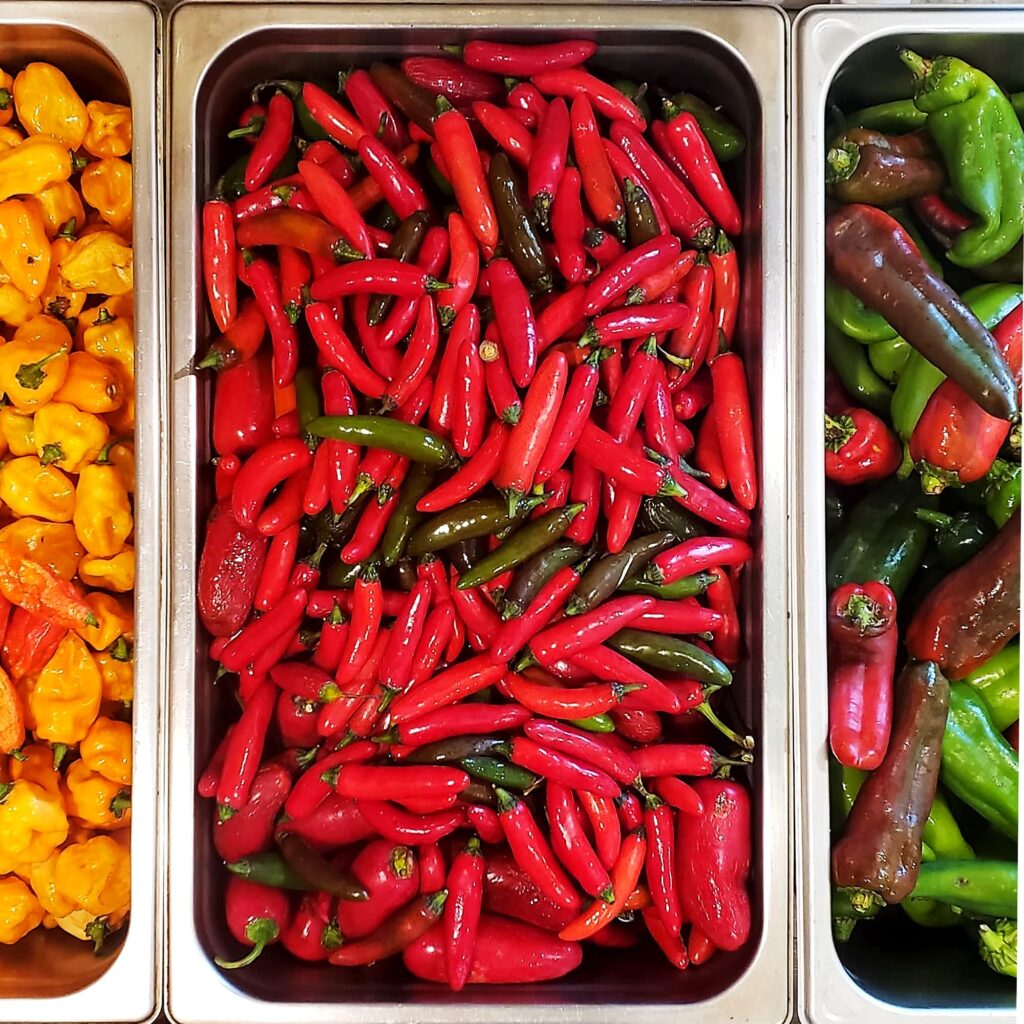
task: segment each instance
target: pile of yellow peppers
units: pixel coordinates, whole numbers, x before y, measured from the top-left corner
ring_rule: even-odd
[[[97,944],[125,922],[129,909],[133,670],[134,339],[133,335],[131,109],[96,99],[85,103],[59,67],[36,61],[12,75],[0,69],[0,777],[0,943],[13,944],[38,927],[57,928]]]

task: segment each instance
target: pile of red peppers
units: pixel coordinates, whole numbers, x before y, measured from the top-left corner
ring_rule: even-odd
[[[743,658],[741,603],[759,482],[747,369],[732,345],[739,315],[738,205],[698,117],[665,100],[665,119],[651,119],[641,87],[621,90],[585,68],[598,47],[584,40],[525,46],[478,40],[446,52],[348,71],[335,93],[313,82],[261,82],[231,135],[244,149],[202,210],[203,274],[216,336],[196,366],[216,371],[211,425],[216,501],[207,521],[198,573],[198,607],[221,690],[231,688],[240,706],[197,786],[216,806],[212,839],[228,870],[226,919],[246,955],[221,967],[245,967],[274,942],[299,959],[353,967],[400,955],[412,975],[450,985],[544,981],[573,971],[588,944],[619,948],[651,943],[679,970],[742,947],[750,933],[751,804],[743,773],[755,741],[721,720],[717,696]]]

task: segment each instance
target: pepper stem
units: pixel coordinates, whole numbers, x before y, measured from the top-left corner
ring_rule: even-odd
[[[899,57],[906,67],[910,70],[917,80],[923,80],[928,74],[931,68],[933,61],[925,58],[908,48],[901,48],[899,51]]]
[[[826,182],[831,184],[847,180],[855,173],[860,161],[860,147],[855,143],[847,141],[837,146],[830,147],[826,155]]]
[[[922,509],[915,509],[915,516],[922,521],[938,528],[939,530],[948,529],[953,522],[953,517],[946,513],[931,509]]]
[[[886,621],[883,611],[879,604],[865,595],[855,593],[849,598],[845,607],[841,610],[840,614],[858,628],[859,632],[863,635],[884,625]]]
[[[753,751],[755,744],[754,738],[750,735],[742,736],[724,722],[705,699],[696,709],[710,724],[732,742],[745,751]]]
[[[851,416],[844,414],[834,417],[825,412],[825,445],[827,449],[835,453],[839,452],[854,436],[856,432],[856,426]]]
[[[47,364],[59,356],[66,354],[65,348],[60,348],[34,362],[20,365],[15,374],[15,379],[20,386],[29,390],[36,390],[41,386],[47,375],[43,369]]]
[[[227,961],[219,957],[215,958],[215,963],[221,968],[230,970],[242,968],[250,965],[259,957],[267,946],[279,937],[279,927],[271,918],[256,918],[245,927],[246,939],[254,945],[247,955],[237,961]]]
[[[941,494],[947,486],[959,484],[958,475],[953,471],[943,470],[922,459],[918,464],[921,486],[924,493],[932,495]]]

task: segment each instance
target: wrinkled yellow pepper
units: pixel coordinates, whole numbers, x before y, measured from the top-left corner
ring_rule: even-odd
[[[16,863],[26,864],[44,860],[65,841],[68,833],[68,822],[60,797],[53,795],[34,783],[22,779],[11,783],[0,784],[0,792],[7,793],[0,801],[0,857],[5,857]]]
[[[31,205],[38,205],[46,232],[50,239],[54,239],[63,232],[65,237],[69,240],[73,239],[77,233],[78,228],[85,224],[86,215],[82,201],[77,190],[68,182],[59,182],[35,194],[33,198],[27,201]]]
[[[50,400],[63,383],[67,371],[71,337],[64,324],[52,317],[37,316],[21,325],[15,333],[14,339],[0,349],[0,387],[14,406],[22,410],[30,411]]]
[[[133,284],[133,256],[131,247],[115,232],[108,230],[99,230],[79,237],[61,261],[60,270],[66,286],[73,290],[83,291],[90,294],[117,295],[131,291]]]
[[[75,485],[62,471],[51,465],[43,465],[36,455],[14,458],[0,467],[0,497],[17,516],[36,516],[52,522],[67,522],[73,519],[75,508]]]
[[[64,73],[52,64],[41,62],[32,62],[15,77],[13,91],[18,120],[30,135],[49,135],[58,139],[73,152],[81,147],[89,125],[88,113],[85,105]]]
[[[11,454],[17,456],[30,455],[36,451],[34,437],[34,417],[30,414],[20,412],[12,406],[4,406],[0,411],[0,431]]]
[[[102,693],[102,682],[98,668],[86,645],[76,633],[65,634],[53,656],[34,679],[30,677],[26,685],[30,726],[38,737],[52,743],[77,744],[82,740],[97,717]]]
[[[32,517],[22,517],[0,529],[0,543],[12,549],[19,555],[48,567],[62,577],[70,580],[77,570],[78,564],[85,552],[71,523],[64,522],[58,523],[48,522]]]
[[[103,651],[110,647],[121,636],[133,637],[134,627],[133,609],[130,601],[101,591],[94,591],[86,594],[84,600],[89,606],[96,620],[96,625],[77,627],[76,631],[89,645],[95,651]]]
[[[15,327],[40,314],[42,307],[41,302],[37,300],[31,300],[12,284],[7,282],[0,285],[0,320]]]
[[[67,146],[57,139],[41,135],[27,138],[0,153],[0,201],[16,195],[35,195],[57,182],[69,180],[72,172],[72,158]]]
[[[134,445],[130,442],[118,442],[111,446],[109,453],[110,461],[119,468],[129,493],[135,493],[136,467]]]
[[[101,716],[93,724],[80,746],[81,759],[90,770],[121,786],[130,786],[132,778],[132,730],[130,724]]]
[[[124,399],[117,368],[113,363],[104,360],[87,351],[74,351],[69,356],[68,369],[63,383],[54,396],[55,401],[68,403],[88,413],[101,414],[113,412],[122,406]]]
[[[37,204],[9,199],[0,203],[0,263],[9,279],[30,301],[39,299],[44,291],[51,265],[51,250],[41,211]]]
[[[2,126],[0,129],[0,151],[8,150],[18,145],[25,140],[25,135],[16,128],[12,126]]]
[[[75,505],[73,520],[79,539],[92,556],[100,558],[112,558],[122,551],[133,529],[133,517],[129,493],[118,468],[109,462],[95,462],[81,468],[76,488]]]
[[[131,795],[129,789],[90,770],[83,760],[71,764],[64,777],[65,802],[69,816],[76,818],[88,826],[106,831],[112,831],[129,826],[131,817]]]
[[[130,107],[99,101],[90,101],[87,105],[90,122],[83,146],[91,155],[102,158],[109,157],[124,157],[130,152],[132,144],[132,120]]]
[[[123,400],[117,409],[107,414],[107,421],[113,435],[118,436],[132,436],[135,428],[135,413],[136,407],[134,381],[121,364],[112,362],[111,365],[118,380],[119,390]]]
[[[86,842],[68,847],[60,853],[55,872],[56,887],[61,896],[92,914],[105,918],[112,928],[122,921],[127,913],[129,902],[131,877],[130,852],[110,836],[96,836]]]
[[[107,650],[95,653],[95,661],[101,674],[103,698],[105,702],[129,704],[134,700],[133,651],[133,644],[121,636]]]
[[[51,245],[51,267],[43,294],[40,299],[42,310],[48,315],[70,327],[82,311],[88,297],[85,292],[71,290],[66,287],[60,273],[60,261],[73,245],[73,238],[57,237]]]
[[[30,885],[45,912],[55,918],[60,918],[71,913],[76,909],[73,903],[60,894],[56,886],[55,873],[59,852],[55,852],[44,861],[32,865],[29,874]]]
[[[107,157],[91,164],[81,173],[80,186],[83,199],[99,213],[101,217],[119,233],[129,233],[132,220],[132,168],[128,162],[117,157]]]
[[[10,768],[12,781],[23,780],[34,783],[48,793],[59,798],[63,807],[63,796],[60,789],[60,777],[54,765],[55,751],[49,746],[34,743],[23,746],[20,759],[13,759]]]
[[[135,570],[134,549],[128,545],[118,554],[110,558],[103,558],[87,555],[79,563],[79,577],[85,585],[122,593],[132,590],[134,586]]]
[[[0,69],[0,126],[6,126],[11,120],[15,112],[13,90],[13,77],[8,73]]]
[[[109,442],[109,429],[103,420],[90,412],[83,412],[75,405],[60,399],[59,392],[53,401],[42,407],[36,413],[34,419],[34,434],[37,453],[42,465],[54,465],[69,473],[80,473],[85,466],[95,461]],[[60,391],[67,392],[69,377]]]
[[[0,944],[11,945],[18,942],[42,923],[44,911],[38,899],[28,886],[19,878],[7,876],[0,879]]]

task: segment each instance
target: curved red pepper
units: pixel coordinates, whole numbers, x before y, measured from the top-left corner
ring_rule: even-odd
[[[416,850],[385,839],[376,839],[364,845],[351,863],[350,873],[367,891],[368,899],[362,902],[340,901],[338,908],[338,922],[346,941],[363,938],[376,930],[394,913],[414,899],[420,889],[420,865]]]
[[[197,597],[200,619],[209,633],[216,637],[230,637],[242,627],[248,617],[256,595],[267,551],[267,541],[252,528],[240,526],[232,513],[228,503],[220,502],[213,509],[207,522],[197,580]]]
[[[423,512],[439,512],[458,504],[476,493],[492,481],[502,461],[508,439],[508,430],[499,419],[492,424],[485,440],[475,454],[447,480],[429,492],[417,502],[417,510]]]
[[[902,460],[901,447],[894,433],[888,429],[882,420],[868,410],[848,407],[837,415],[825,415],[825,472],[827,478],[841,484],[851,485],[882,479],[895,473]],[[1001,437],[989,459],[989,466],[1002,441]],[[934,405],[937,412],[940,404],[933,399],[929,403],[929,409]],[[1004,426],[1003,438],[1009,428],[1009,424],[997,420]],[[987,471],[987,466],[976,476],[968,479],[976,479]],[[969,398],[963,395],[963,401],[972,405]],[[971,447],[975,436],[971,434]]]
[[[354,152],[357,151],[360,139],[368,133],[367,129],[336,99],[315,83],[307,81],[303,84],[302,98],[312,117],[333,141]]]
[[[341,945],[344,939],[333,913],[333,896],[324,892],[314,892],[304,895],[291,920],[281,933],[280,940],[283,947],[291,954],[301,960],[312,962],[326,961],[330,953]]]
[[[247,361],[222,370],[216,378],[211,431],[214,449],[220,456],[247,455],[271,440],[274,415],[273,400],[273,379],[271,361],[268,354],[262,352]]]
[[[433,126],[438,147],[451,176],[451,183],[457,203],[477,241],[487,249],[493,251],[497,246],[499,235],[497,218],[479,151],[465,116],[455,109],[445,109],[435,118]]]
[[[398,117],[397,113],[391,103],[377,87],[370,75],[365,69],[355,69],[345,76],[343,90],[361,123],[367,132],[375,134],[392,150],[398,151],[408,144],[408,135]]]
[[[497,144],[505,152],[520,166],[526,168],[530,163],[535,147],[534,137],[516,117],[506,109],[489,102],[481,100],[472,102],[471,110],[478,122]]]
[[[693,814],[698,815],[703,812],[703,803],[699,795],[691,785],[680,779],[669,776],[653,779],[652,788],[666,803],[685,814]]]
[[[352,246],[368,258],[375,254],[364,219],[351,200],[343,185],[323,166],[306,159],[299,162],[298,171],[305,185],[327,221],[335,226]]]
[[[589,895],[609,899],[612,895],[610,875],[598,858],[586,834],[582,817],[571,788],[552,780],[546,786],[546,809],[552,846],[560,861]]]
[[[406,168],[385,143],[368,133],[359,140],[358,153],[368,173],[377,183],[383,197],[402,221],[420,210],[428,210],[430,205],[425,192],[413,174]]]
[[[211,199],[204,204],[202,216],[202,246],[204,279],[209,306],[218,329],[223,332],[229,328],[235,319],[238,310],[236,265],[237,251],[231,205],[223,199]]]
[[[227,746],[217,790],[217,802],[236,811],[242,808],[248,799],[261,761],[267,732],[272,719],[277,696],[276,688],[269,683],[262,683],[256,690],[246,705],[232,733],[231,740]]]
[[[282,161],[291,143],[294,118],[294,109],[291,99],[282,92],[278,92],[270,99],[262,129],[250,153],[246,167],[244,179],[246,190],[252,192],[267,181],[271,173]]]
[[[444,909],[443,924],[445,943],[445,959],[448,983],[453,991],[460,991],[468,978],[477,944],[477,936],[481,915],[483,894],[482,885],[485,866],[478,839],[472,837],[465,847],[455,857],[447,879],[448,900]]]
[[[589,208],[599,223],[624,232],[624,207],[618,185],[607,158],[590,101],[585,93],[579,92],[572,100],[570,111],[570,122],[573,150],[583,183],[583,189]]]
[[[315,342],[327,365],[338,370],[362,393],[374,398],[381,398],[389,385],[363,361],[337,319],[329,303],[317,301],[306,307],[306,321]]]
[[[465,817],[461,808],[439,811],[424,815],[414,814],[388,803],[380,801],[363,800],[358,802],[359,809],[369,825],[379,834],[390,840],[415,846],[438,842],[461,826]]]
[[[294,325],[289,319],[282,300],[277,272],[265,259],[255,259],[248,265],[248,283],[270,331],[273,348],[274,380],[278,387],[284,387],[291,383],[298,366],[298,336]]]
[[[291,914],[288,896],[284,891],[257,884],[233,875],[228,880],[225,898],[226,919],[232,935],[238,942],[250,948],[250,952],[240,960],[231,962],[218,958],[214,961],[223,969],[234,969],[248,966],[258,958],[266,947],[277,942],[282,932],[287,926]]]
[[[504,666],[492,664],[489,656],[481,655],[453,665],[434,677],[419,684],[412,690],[396,699],[389,709],[391,721],[397,724],[414,720],[426,712],[457,703],[497,682],[503,674]]]
[[[753,555],[751,546],[741,539],[728,537],[694,537],[660,553],[651,560],[644,575],[653,583],[672,583],[682,578],[720,565],[737,566],[746,564]]]
[[[587,278],[587,252],[583,241],[586,224],[581,201],[582,180],[577,168],[566,168],[559,182],[550,205],[549,217],[554,241],[557,266],[563,277],[571,284],[578,284]],[[537,197],[543,202],[546,193],[540,192]]]
[[[292,785],[292,774],[281,765],[270,762],[262,766],[256,774],[244,805],[233,812],[221,813],[214,827],[214,845],[219,856],[229,864],[270,848],[276,817],[284,804]]]

